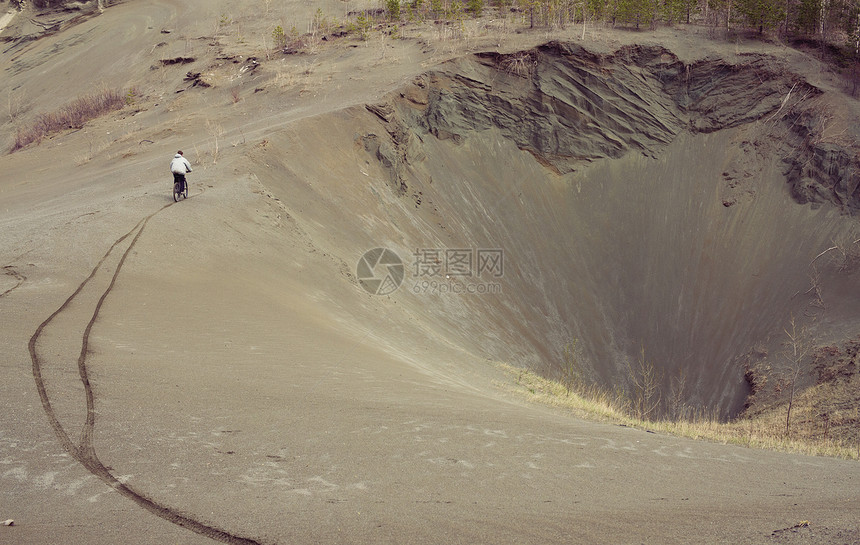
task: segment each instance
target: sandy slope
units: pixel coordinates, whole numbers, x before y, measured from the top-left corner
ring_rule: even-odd
[[[262,45],[272,23],[305,25],[318,5],[284,4],[262,19],[265,3],[150,1],[130,1],[44,40],[3,48],[4,90],[21,119],[55,105],[63,97],[75,97],[98,84],[140,86],[139,110],[95,121],[82,130],[0,159],[0,310],[3,417],[0,421],[0,519],[15,518],[15,526],[0,528],[0,543],[201,543],[247,539],[261,543],[755,543],[788,542],[850,543],[860,541],[860,468],[856,463],[786,455],[690,441],[579,420],[508,398],[491,385],[497,376],[480,351],[428,317],[461,310],[457,300],[369,296],[354,282],[355,262],[373,244],[398,243],[400,231],[369,211],[375,195],[386,187],[381,173],[357,160],[349,138],[324,138],[350,124],[330,115],[316,125],[311,116],[374,100],[460,49],[483,42],[375,42],[337,49],[321,43],[317,55],[277,58],[254,69],[247,56],[265,57]],[[178,147],[194,162],[189,201],[171,204],[166,163]],[[369,208],[347,210],[334,207],[340,194],[361,195]],[[200,71],[215,87],[188,89],[187,70]],[[326,149],[317,155],[301,145],[304,130]],[[162,66],[159,60],[193,55],[193,65]],[[694,39],[680,38],[678,52],[692,55]],[[599,48],[630,37],[600,35]],[[365,176],[374,179],[373,189],[355,189]],[[344,6],[332,2],[321,7],[337,14]],[[811,526],[783,531],[805,520]],[[35,365],[27,344],[34,338]]]
[[[14,17],[17,13],[15,10],[11,10],[1,16],[0,17],[0,32],[2,32],[8,24],[12,21]]]

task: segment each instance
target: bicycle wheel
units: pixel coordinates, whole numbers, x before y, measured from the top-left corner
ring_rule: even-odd
[[[175,182],[173,190],[173,197],[175,202],[178,202],[182,193],[182,186],[181,182]],[[187,189],[186,191],[186,196],[187,194]]]
[[[188,195],[188,186],[187,182],[183,184],[184,187],[182,192],[183,198],[187,199]]]

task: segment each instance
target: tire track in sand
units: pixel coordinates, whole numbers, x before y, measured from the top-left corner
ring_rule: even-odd
[[[3,269],[5,275],[13,277],[17,283],[13,287],[6,290],[0,293],[0,297],[3,297],[7,295],[17,288],[21,286],[26,279],[25,276],[17,272],[13,266],[4,266]]]
[[[104,302],[112,290],[127,257],[138,241],[150,219],[157,214],[175,203],[170,203],[143,219],[127,233],[115,241],[99,261],[88,276],[55,312],[40,324],[30,339],[28,346],[32,364],[32,372],[42,405],[51,426],[64,449],[95,476],[123,496],[130,499],[146,510],[172,523],[214,540],[233,545],[261,545],[258,541],[237,536],[179,513],[136,491],[126,484],[119,481],[99,459],[92,442],[95,419],[95,400],[89,381],[86,361],[89,349],[89,337]],[[73,300],[78,296],[96,275],[114,251],[129,237],[133,237],[120,258],[109,283],[96,304],[91,317],[84,330],[82,337],[81,350],[77,360],[78,371],[85,390],[86,404],[86,418],[82,428],[79,440],[76,444],[60,422],[52,406],[42,375],[43,361],[38,354],[37,346],[40,336],[56,317],[68,309]]]

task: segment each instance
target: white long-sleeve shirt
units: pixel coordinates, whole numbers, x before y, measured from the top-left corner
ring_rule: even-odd
[[[176,154],[171,162],[170,167],[172,173],[180,174],[184,174],[192,171],[190,163],[181,154]]]

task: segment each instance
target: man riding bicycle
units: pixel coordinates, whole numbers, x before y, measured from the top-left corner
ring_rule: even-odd
[[[171,162],[170,167],[174,177],[174,183],[181,182],[182,186],[182,191],[185,191],[187,184],[185,174],[192,172],[191,166],[187,159],[185,159],[181,150],[178,150]]]

